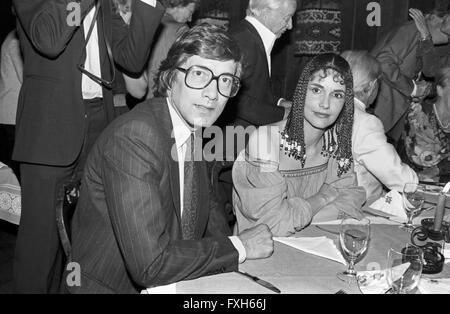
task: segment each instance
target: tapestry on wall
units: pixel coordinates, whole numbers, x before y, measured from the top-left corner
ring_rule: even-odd
[[[340,53],[341,39],[341,10],[319,9],[301,9],[296,14],[297,27],[295,32],[296,44],[295,54],[300,55],[315,55],[329,52],[334,53]]]

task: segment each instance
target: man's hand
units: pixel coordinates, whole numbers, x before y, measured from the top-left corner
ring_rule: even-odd
[[[282,107],[290,109],[292,106],[292,102],[284,99],[283,99],[281,101],[280,99],[279,106]]]
[[[265,258],[271,256],[273,252],[273,246],[272,234],[267,225],[261,224],[254,227],[247,229],[242,232],[238,236],[245,248],[246,252],[247,259],[256,259]]]
[[[421,39],[424,40],[428,38],[431,38],[431,34],[429,29],[425,18],[423,14],[420,10],[411,8],[410,10],[409,8],[409,15],[414,21],[419,32],[421,36]]]

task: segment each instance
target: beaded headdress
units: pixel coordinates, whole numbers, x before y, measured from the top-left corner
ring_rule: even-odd
[[[323,139],[322,155],[334,158],[338,161],[338,177],[349,170],[353,161],[351,142],[353,122],[354,106],[353,81],[351,70],[346,60],[338,55],[330,53],[326,53],[315,57],[308,63],[302,72],[297,85],[294,95],[292,109],[288,116],[286,125],[284,130],[281,134],[280,148],[289,156],[300,161],[303,168],[306,161],[306,151],[304,139],[304,107],[308,84],[310,80],[317,71],[324,71],[325,75],[330,75],[328,70],[332,70],[338,74],[341,84],[345,85],[345,101],[344,106],[335,123],[324,132]]]

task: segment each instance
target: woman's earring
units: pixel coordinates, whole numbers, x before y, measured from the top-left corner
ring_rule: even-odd
[[[333,157],[337,147],[337,144],[334,133],[334,126],[333,128],[326,131],[323,135],[323,143],[322,148],[321,155],[325,157]]]

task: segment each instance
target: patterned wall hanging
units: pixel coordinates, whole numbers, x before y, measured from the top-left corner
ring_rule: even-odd
[[[311,8],[307,9],[302,9],[296,12],[296,26],[295,31],[296,45],[295,54],[300,55],[315,55],[329,52],[334,53],[340,53],[341,40],[341,11],[333,9],[324,9]]]

